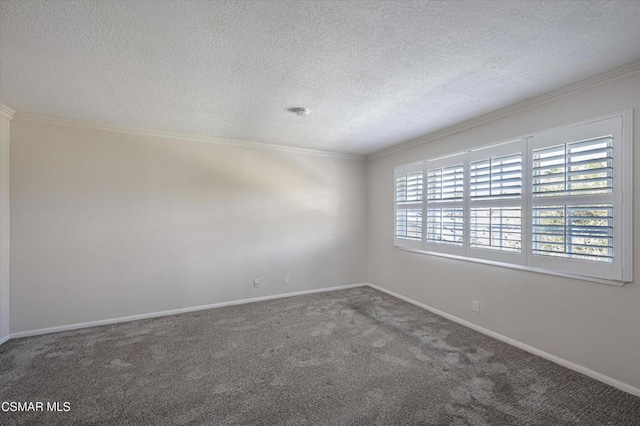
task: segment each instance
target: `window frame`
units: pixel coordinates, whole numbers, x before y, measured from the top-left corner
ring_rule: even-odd
[[[400,170],[423,171],[422,218],[422,240],[413,240],[408,244],[406,240],[395,238],[395,248],[427,254],[548,274],[619,286],[633,280],[633,109],[614,113],[529,134],[497,143],[487,144],[447,155],[401,166],[395,168],[394,183],[394,238],[397,212],[395,180]],[[577,142],[583,134],[583,140],[598,138],[598,128],[608,128],[613,138],[613,187],[611,195],[573,195],[553,197],[533,197],[533,152],[537,147],[552,146],[553,141],[563,140],[567,143]],[[611,262],[604,262],[533,254],[533,215],[534,205],[580,205],[573,202],[566,204],[571,197],[575,200],[592,200],[592,204],[598,204],[609,197],[613,208],[613,257]],[[519,148],[521,153],[522,175],[520,198],[504,198],[503,207],[521,206],[521,252],[471,246],[471,211],[472,207],[500,206],[500,200],[489,197],[480,201],[471,199],[471,162],[518,152]],[[427,195],[427,171],[439,166],[444,167],[463,163],[464,182],[463,187],[463,242],[461,246],[426,241],[427,225],[427,211],[430,205],[449,207],[460,203],[452,201],[429,202]]]

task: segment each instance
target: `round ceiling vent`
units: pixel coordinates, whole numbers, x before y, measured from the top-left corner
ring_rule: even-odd
[[[297,107],[295,108],[291,108],[289,111],[296,113],[297,115],[302,117],[306,117],[310,114],[310,110],[306,108],[301,107]]]

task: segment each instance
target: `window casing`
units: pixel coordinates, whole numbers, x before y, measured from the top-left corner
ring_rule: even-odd
[[[589,279],[624,283],[632,280],[632,143],[631,110],[621,113],[527,136],[507,142],[396,168],[395,229],[395,246],[434,254],[447,255],[540,271]]]

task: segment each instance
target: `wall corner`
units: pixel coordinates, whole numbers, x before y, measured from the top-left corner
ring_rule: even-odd
[[[0,343],[7,341],[10,337],[10,122],[16,112],[12,108],[0,103]]]

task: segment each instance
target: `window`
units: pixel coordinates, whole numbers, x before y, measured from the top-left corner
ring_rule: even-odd
[[[475,150],[468,153],[469,165],[469,209],[470,217],[469,226],[470,238],[468,256],[517,264],[525,264],[522,224],[523,210],[523,153],[526,147],[526,140],[522,139],[488,148]]]
[[[396,246],[436,254],[449,255],[535,270],[606,281],[627,282],[632,280],[632,255],[631,168],[632,162],[631,111],[527,136],[520,139],[396,168],[395,229]]]
[[[396,245],[400,245],[404,247],[420,247],[420,243],[422,239],[423,228],[422,223],[423,209],[422,205],[423,195],[423,180],[422,163],[409,165],[402,168],[396,169],[395,182],[395,229]]]
[[[457,254],[463,250],[464,238],[464,156],[457,155],[448,158],[426,162],[426,177],[427,181],[426,198],[426,229],[425,238],[427,247],[433,246],[440,251]]]
[[[559,269],[584,275],[620,280],[624,279],[622,262],[623,238],[622,231],[631,232],[630,216],[627,224],[623,219],[622,187],[626,180],[631,181],[630,170],[623,173],[625,151],[622,139],[622,116],[605,120],[601,120],[566,129],[535,136],[531,139],[532,177],[532,266],[555,270]]]

